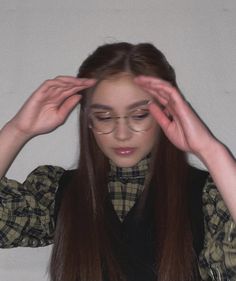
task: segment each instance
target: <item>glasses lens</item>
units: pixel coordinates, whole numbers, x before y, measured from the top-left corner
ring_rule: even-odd
[[[144,107],[145,108],[139,108],[132,111],[126,116],[120,117],[122,116],[115,116],[110,112],[92,112],[90,115],[90,127],[91,127],[98,133],[104,134],[108,134],[115,130],[116,126],[119,125],[120,119],[123,118],[125,119],[129,128],[134,131],[137,132],[145,131],[152,127],[153,123],[154,120],[149,111],[148,108]]]
[[[153,123],[153,119],[148,109],[138,109],[134,111],[128,116],[128,122],[129,126],[133,131],[137,131],[137,132],[141,131],[145,131],[152,127]]]
[[[92,128],[99,133],[107,134],[113,131],[115,126],[115,121],[110,112],[101,112],[103,113],[97,112],[99,113],[92,113],[90,116],[90,123]]]

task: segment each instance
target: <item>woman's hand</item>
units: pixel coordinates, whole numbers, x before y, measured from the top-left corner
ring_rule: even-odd
[[[181,150],[193,153],[200,157],[206,153],[212,143],[216,141],[216,140],[188,103],[184,99],[177,89],[167,82],[153,77],[140,76],[134,79],[136,83],[153,96],[154,102],[150,104],[150,111],[170,141]]]
[[[193,153],[201,159],[209,171],[229,210],[235,222],[236,222],[236,194],[235,190],[236,184],[236,162],[234,158],[227,148],[213,136],[188,103],[184,99],[177,89],[165,81],[151,77],[142,76],[135,78],[135,82],[154,97],[154,102],[150,104],[150,110],[156,120],[170,141],[180,149],[189,152]]]
[[[97,81],[90,79],[82,79],[66,76],[59,76],[54,79],[45,81],[28,99],[20,110],[0,131],[0,153],[1,157],[0,166],[0,178],[4,175],[19,152],[28,140],[38,135],[48,133],[52,131],[64,123],[66,119],[75,106],[79,103],[81,96],[78,92],[94,85]]]
[[[89,79],[80,79],[68,76],[59,76],[54,79],[48,80],[43,83],[30,97],[26,102],[21,109],[8,124],[18,132],[27,138],[31,138],[37,135],[47,133],[52,131],[65,122],[66,119],[70,113],[79,102],[81,97],[78,92],[94,85],[95,80]]]

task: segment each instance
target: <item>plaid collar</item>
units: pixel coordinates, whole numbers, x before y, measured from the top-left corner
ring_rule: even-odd
[[[133,207],[139,196],[142,192],[144,188],[144,184],[146,175],[148,174],[150,161],[150,155],[141,160],[135,167],[123,168],[117,167],[114,163],[110,161],[110,167],[108,189],[111,201],[118,216],[121,221],[123,221],[125,217],[132,207]]]

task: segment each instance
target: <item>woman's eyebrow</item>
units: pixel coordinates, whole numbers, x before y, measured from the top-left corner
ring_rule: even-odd
[[[131,110],[129,109],[133,109],[140,106],[147,105],[149,105],[147,104],[151,101],[149,100],[140,100],[142,101],[138,101],[134,103],[129,105],[127,108],[127,109]]]
[[[142,100],[138,101],[127,106],[127,108],[128,110],[133,109],[140,106],[146,105],[151,101],[149,100]],[[109,110],[113,110],[114,108],[110,106],[102,104],[95,103],[90,106],[91,109],[98,109]]]
[[[114,109],[110,106],[101,104],[93,104],[89,107],[92,109],[99,109],[110,110]]]

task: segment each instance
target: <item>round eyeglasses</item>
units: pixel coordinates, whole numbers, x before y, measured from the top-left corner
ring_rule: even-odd
[[[148,106],[139,108],[136,109],[131,111],[130,113],[125,116],[119,116],[115,115],[110,111],[98,110],[90,113],[89,116],[89,127],[93,129],[96,133],[101,134],[107,134],[111,133],[116,129],[120,119],[124,119],[129,129],[135,132],[143,132],[148,130],[153,126],[154,120],[147,107]]]

